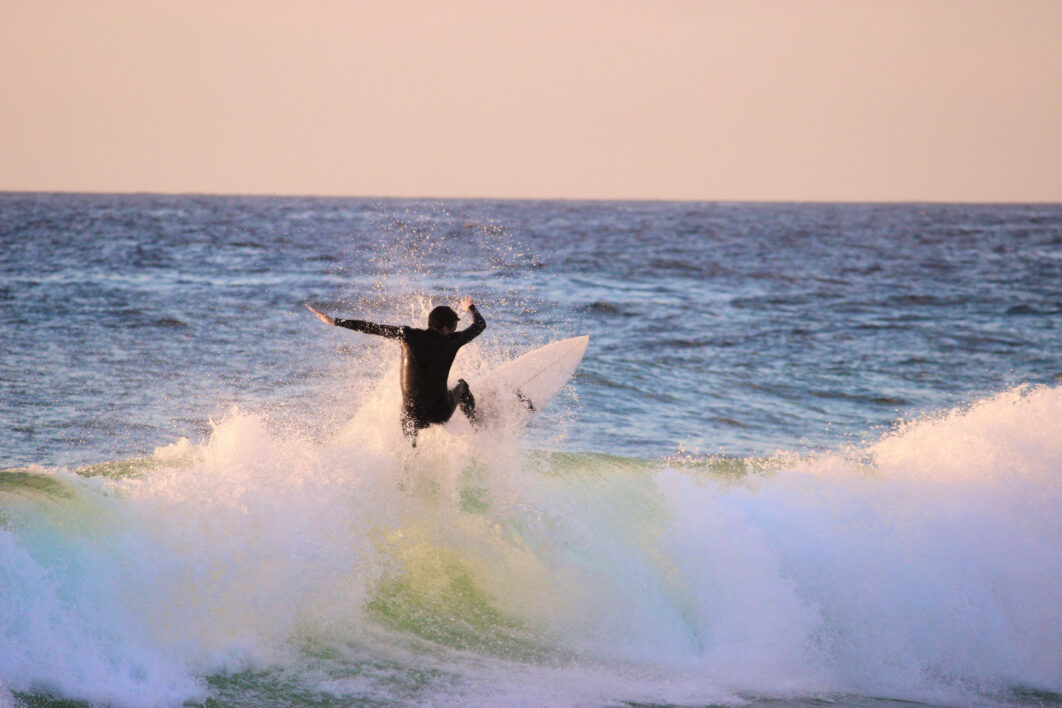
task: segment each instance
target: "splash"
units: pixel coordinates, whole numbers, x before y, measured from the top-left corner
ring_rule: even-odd
[[[530,450],[515,439],[478,438],[450,429],[432,429],[411,451],[390,419],[398,403],[388,387],[368,392],[352,423],[329,430],[293,430],[271,417],[233,408],[200,445],[182,439],[147,458],[74,473],[39,469],[0,472],[0,678],[10,691],[52,694],[118,705],[173,705],[218,696],[283,705],[339,696],[351,700],[512,704],[649,702],[710,703],[748,698],[851,694],[948,703],[1005,703],[1019,691],[1062,692],[1062,519],[1062,390],[1021,388],[942,415],[913,421],[870,446],[817,457],[683,463]]]

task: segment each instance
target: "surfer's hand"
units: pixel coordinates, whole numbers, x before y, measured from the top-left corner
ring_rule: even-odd
[[[307,303],[305,303],[306,307],[320,319],[324,323],[331,326],[335,324],[335,318],[327,315],[319,311]]]
[[[472,298],[469,296],[464,296],[460,303],[460,307],[463,311],[467,311],[474,305]]]

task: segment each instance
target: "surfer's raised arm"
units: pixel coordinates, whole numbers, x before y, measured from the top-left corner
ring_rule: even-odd
[[[471,313],[473,317],[473,323],[466,329],[456,333],[456,335],[460,341],[459,346],[467,343],[480,334],[486,328],[486,324],[485,320],[476,307],[470,296],[464,296],[460,303],[460,308]]]
[[[334,318],[319,311],[307,303],[306,307],[318,317],[325,324],[343,327],[356,331],[396,339],[403,339],[406,328],[392,325],[386,325],[360,320],[351,320]]]

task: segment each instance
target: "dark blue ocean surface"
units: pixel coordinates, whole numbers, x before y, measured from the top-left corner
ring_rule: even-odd
[[[422,326],[413,302],[454,302],[466,291],[480,303],[490,325],[480,344],[495,349],[499,360],[559,337],[590,333],[591,345],[573,388],[579,400],[565,415],[563,448],[653,458],[678,453],[742,455],[831,448],[870,436],[898,420],[962,403],[1022,383],[1049,383],[1062,369],[1062,206],[1023,206],[520,202],[5,194],[0,197],[0,466],[78,464],[143,454],[183,436],[202,435],[208,418],[231,405],[272,409],[309,426],[350,416],[357,402],[342,400],[350,381],[385,373],[357,358],[366,339],[324,332],[301,303],[311,301],[338,315]],[[536,423],[555,436],[557,419]]]

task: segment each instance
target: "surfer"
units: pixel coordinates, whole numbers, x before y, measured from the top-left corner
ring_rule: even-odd
[[[476,425],[475,400],[466,381],[460,378],[453,389],[446,388],[450,369],[459,348],[471,341],[485,329],[486,322],[468,295],[461,300],[460,307],[473,315],[473,323],[467,328],[457,332],[458,314],[448,306],[438,306],[429,313],[427,329],[380,324],[359,320],[338,319],[325,314],[308,304],[307,308],[326,324],[343,327],[356,331],[398,340],[402,343],[402,367],[401,384],[403,403],[401,421],[403,433],[415,447],[417,432],[434,424],[449,421],[458,405],[472,423]]]

